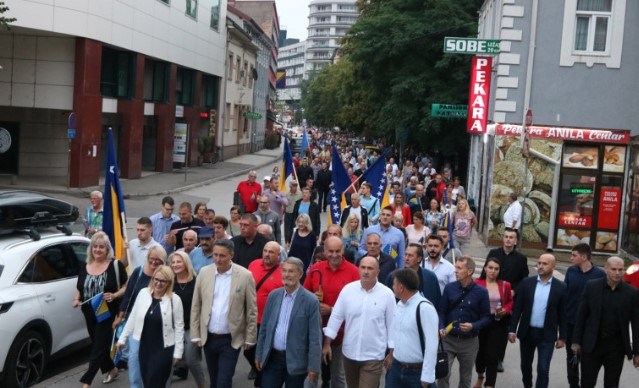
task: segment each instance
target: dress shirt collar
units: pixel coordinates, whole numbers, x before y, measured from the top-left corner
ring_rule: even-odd
[[[216,265],[215,267],[215,275],[218,276],[228,276],[232,275],[233,268],[232,264],[229,270],[228,270],[223,273],[219,273],[217,267]]]
[[[552,279],[552,277],[551,277],[544,283],[542,279],[541,279],[539,275],[537,277],[537,283],[541,283],[542,285],[546,285],[550,283],[551,283]]]

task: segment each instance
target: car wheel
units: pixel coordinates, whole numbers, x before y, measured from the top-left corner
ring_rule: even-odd
[[[12,345],[7,360],[7,365],[5,379],[3,383],[3,387],[14,388],[18,388],[29,387],[37,383],[41,379],[48,356],[48,352],[46,343],[42,335],[35,331],[28,331],[19,336]]]

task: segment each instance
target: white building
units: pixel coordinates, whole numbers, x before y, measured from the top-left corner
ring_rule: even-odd
[[[304,78],[305,61],[306,45],[306,41],[280,47],[278,58],[278,69],[285,69],[286,73],[286,89],[278,89],[278,100],[290,103],[301,100],[301,84]]]
[[[311,73],[319,71],[323,67],[333,62],[337,50],[340,46],[340,39],[345,35],[347,31],[357,20],[359,13],[355,0],[312,0],[309,5],[310,10],[309,19],[308,36],[306,50],[306,67],[305,71],[307,78]]]
[[[55,0],[10,0],[5,3],[11,8],[4,16],[17,18],[11,29],[0,33],[0,127],[11,135],[11,148],[0,153],[0,173],[18,176],[40,176],[68,181],[73,188],[97,185],[106,154],[105,135],[109,126],[113,128],[121,173],[124,178],[140,178],[142,169],[165,172],[173,170],[175,126],[188,128],[187,163],[196,164],[198,140],[203,136],[220,137],[217,129],[221,105],[220,92],[225,71],[226,33],[226,0],[187,1],[153,0]]]

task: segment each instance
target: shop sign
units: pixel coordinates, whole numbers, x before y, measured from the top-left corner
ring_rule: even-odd
[[[625,144],[630,142],[630,131],[614,130],[583,129],[577,128],[553,127],[531,126],[526,128],[532,138],[555,139],[559,139],[575,141]],[[495,135],[520,136],[522,132],[522,125],[500,124],[495,124]]]
[[[472,65],[467,118],[467,132],[473,134],[482,134],[486,132],[487,128],[488,103],[490,90],[491,73],[492,65],[492,57],[487,57],[476,56],[472,58]]]
[[[188,132],[188,125],[184,123],[175,123],[175,130],[173,150],[173,163],[185,163],[186,161],[187,144]]]
[[[583,216],[578,214],[570,213],[563,213],[559,215],[558,225],[562,227],[573,227],[586,228],[590,228],[592,224],[592,216]]]
[[[619,220],[621,205],[621,189],[618,187],[603,186],[601,189],[598,216],[598,229],[617,229],[619,224]]]

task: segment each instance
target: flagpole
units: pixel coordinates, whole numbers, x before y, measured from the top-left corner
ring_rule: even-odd
[[[82,304],[79,305],[83,305],[87,303],[97,297],[103,294],[103,292],[102,292],[98,294],[97,294],[90,298],[80,303]]]
[[[130,262],[129,257],[130,259],[130,250],[128,236],[126,232],[126,220],[125,213],[121,211],[122,227],[122,233],[124,237],[124,243],[126,247],[125,258],[126,256],[126,263],[123,263],[127,269],[127,272],[131,273],[128,270]],[[122,261],[120,257],[119,259],[121,261]]]

